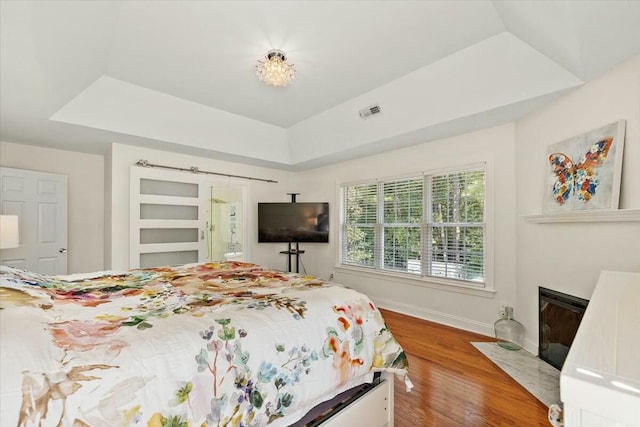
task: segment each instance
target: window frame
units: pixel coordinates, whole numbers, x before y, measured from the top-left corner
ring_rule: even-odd
[[[340,211],[340,226],[337,234],[338,248],[335,268],[351,273],[381,275],[401,279],[413,285],[429,287],[452,291],[484,296],[495,293],[493,279],[494,275],[493,216],[493,171],[491,159],[483,161],[407,174],[399,176],[381,177],[353,182],[338,183],[338,188]],[[452,278],[435,276],[426,274],[428,265],[431,261],[429,256],[430,250],[424,247],[433,224],[431,208],[432,198],[431,176],[472,171],[481,169],[484,173],[485,186],[484,191],[484,220],[482,224],[484,243],[484,283]],[[390,223],[382,223],[384,204],[382,195],[385,182],[397,181],[419,177],[423,178],[422,222],[418,225],[421,229],[421,270],[419,274],[384,268],[383,249],[382,243],[384,227]],[[374,241],[374,259],[373,266],[362,266],[343,263],[343,257],[347,242],[343,242],[343,231],[346,225],[344,216],[346,209],[346,201],[343,195],[347,188],[358,185],[373,185],[377,185],[378,191],[377,208]]]

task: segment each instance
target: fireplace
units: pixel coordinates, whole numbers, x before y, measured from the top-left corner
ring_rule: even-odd
[[[544,288],[539,286],[539,345],[538,349],[540,358],[558,369],[562,368],[589,301],[581,298]]]

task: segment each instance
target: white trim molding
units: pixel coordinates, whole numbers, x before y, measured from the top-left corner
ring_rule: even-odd
[[[620,209],[618,210],[604,210],[582,211],[555,213],[527,215],[522,217],[529,222],[536,223],[558,223],[581,222],[640,222],[640,209]]]
[[[425,320],[476,333],[487,336],[494,337],[494,325],[480,322],[465,318],[416,306],[385,299],[378,298],[372,296],[370,297],[378,307]]]

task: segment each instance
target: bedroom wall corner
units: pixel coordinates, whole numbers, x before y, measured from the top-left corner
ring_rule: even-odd
[[[73,273],[104,270],[104,159],[102,155],[91,154],[47,148],[10,142],[0,142],[0,166],[66,175],[68,179],[68,272]]]
[[[335,281],[365,293],[382,307],[417,317],[488,335],[493,335],[493,322],[498,319],[501,302],[514,306],[516,299],[515,172],[514,124],[508,124],[362,158],[300,173],[298,183],[306,200],[331,202],[331,232],[329,245],[305,244],[304,261],[309,274],[327,278],[333,273]],[[495,293],[481,292],[474,294],[461,292],[453,287],[439,286],[372,272],[360,272],[337,267],[340,221],[339,184],[401,175],[464,165],[487,160],[488,175],[491,167],[493,201],[494,279]]]
[[[105,185],[104,198],[104,267],[106,269],[112,269],[112,240],[110,236],[112,236],[112,208],[113,204],[112,197],[112,168],[113,164],[112,157],[112,148],[110,145],[104,157],[104,181]]]
[[[517,300],[515,317],[525,325],[527,349],[537,354],[538,326],[538,287],[542,286],[584,298],[590,299],[601,270],[640,271],[640,222],[531,223],[522,216],[541,213],[546,173],[551,173],[545,156],[547,146],[621,119],[626,119],[626,134],[619,208],[624,209],[640,209],[640,54],[556,101],[552,104],[516,122],[515,133],[516,142],[517,220]]]

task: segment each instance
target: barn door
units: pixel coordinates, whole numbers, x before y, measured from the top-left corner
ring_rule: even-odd
[[[67,176],[19,169],[0,167],[0,213],[6,215],[17,215],[19,219],[19,227],[20,247],[0,250],[0,263],[43,274],[58,275],[67,273]]]
[[[206,214],[205,210],[206,192],[203,177],[198,175],[132,166],[130,176],[130,268],[142,268],[200,262],[206,259],[206,245],[204,231]]]

